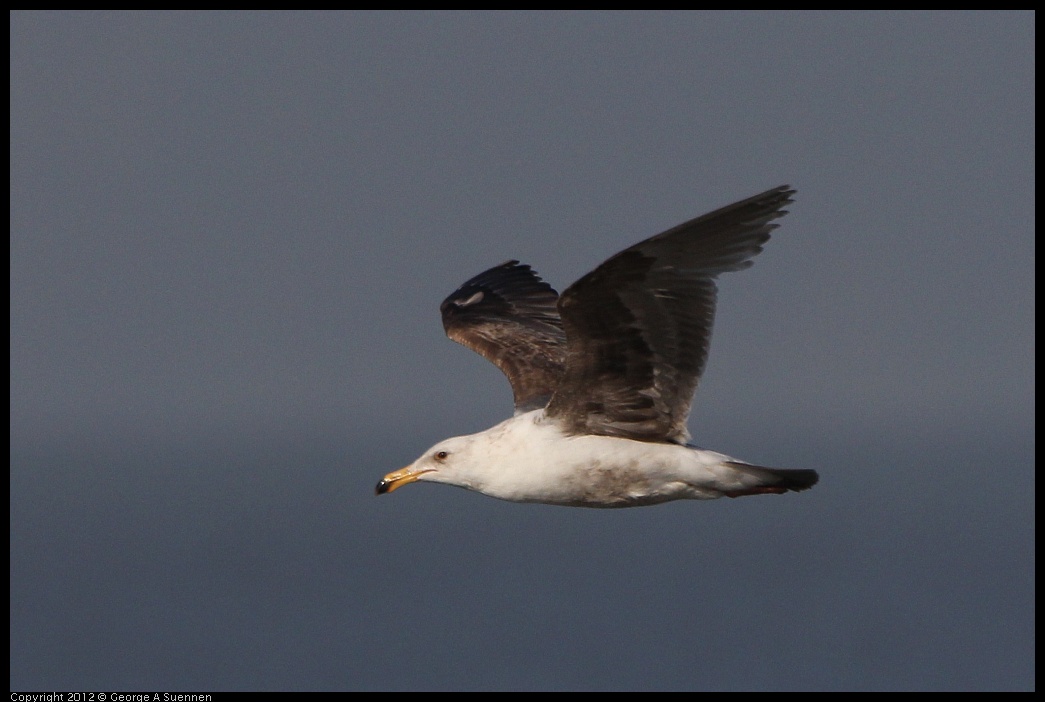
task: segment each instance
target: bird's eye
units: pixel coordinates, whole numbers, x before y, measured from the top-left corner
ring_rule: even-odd
[[[446,450],[436,452],[434,456],[436,460],[443,461],[448,458],[449,454]]]

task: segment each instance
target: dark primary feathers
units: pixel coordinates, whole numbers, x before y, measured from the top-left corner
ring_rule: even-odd
[[[694,393],[707,360],[717,292],[714,280],[720,273],[745,269],[767,240],[795,191],[784,185],[686,222],[618,253],[569,287],[557,301],[555,292],[528,267],[511,261],[477,275],[444,301],[441,307],[446,334],[495,363],[512,382],[517,412],[543,407],[571,433],[606,435],[646,441],[687,442],[686,423]]]
[[[618,253],[566,289],[558,304],[567,338],[566,372],[547,408],[547,415],[559,418],[574,433],[609,435],[648,441],[686,442],[689,437],[686,424],[693,396],[707,360],[718,289],[713,279],[721,273],[746,268],[765,242],[795,191],[782,186],[686,222]]]

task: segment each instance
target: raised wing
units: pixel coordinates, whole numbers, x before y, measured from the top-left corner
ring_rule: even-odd
[[[707,360],[714,315],[717,290],[714,280],[720,273],[745,269],[761,250],[795,191],[788,186],[782,186],[691,220],[622,251],[570,286],[557,303],[567,338],[565,373],[546,409],[547,416],[558,418],[572,433],[608,435],[640,440],[685,443],[690,438],[686,425],[693,396]]]
[[[444,327],[449,338],[475,351],[496,365],[507,377],[513,389],[516,414],[545,406],[563,375],[566,343],[562,325],[556,305],[558,294],[528,266],[512,260],[490,269],[470,279],[443,301],[440,307]]]

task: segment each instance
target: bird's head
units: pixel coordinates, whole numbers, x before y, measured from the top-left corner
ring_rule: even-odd
[[[390,493],[402,486],[417,481],[426,481],[450,484],[475,490],[481,467],[477,467],[473,457],[473,437],[466,436],[451,438],[440,442],[428,450],[410,465],[390,473],[383,477],[376,487],[376,495]]]

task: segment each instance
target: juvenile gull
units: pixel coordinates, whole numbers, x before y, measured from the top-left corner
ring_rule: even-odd
[[[816,471],[761,467],[690,444],[687,424],[692,398],[707,361],[719,274],[749,268],[795,193],[789,186],[781,186],[674,227],[618,253],[558,294],[529,267],[513,260],[490,269],[469,280],[442,303],[441,312],[446,335],[490,360],[508,377],[515,396],[515,416],[485,431],[440,441],[408,467],[389,473],[377,484],[376,494],[388,493],[414,481],[451,484],[505,500],[591,507],[630,507],[683,499],[710,499],[806,490],[819,480]]]

